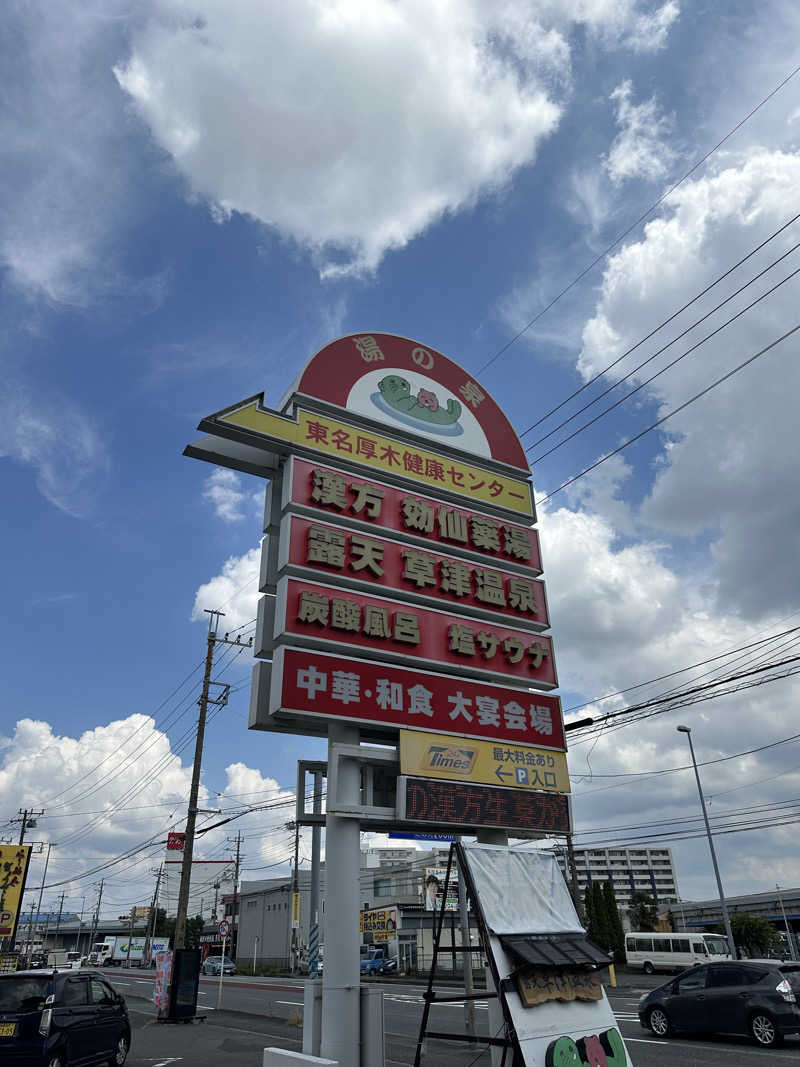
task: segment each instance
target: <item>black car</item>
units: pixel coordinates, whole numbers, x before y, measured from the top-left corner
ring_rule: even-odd
[[[48,964],[48,956],[43,953],[33,953],[30,957],[28,966],[31,969],[47,968]]]
[[[27,971],[0,974],[0,1062],[6,1067],[64,1067],[105,1064],[121,1067],[127,1058],[131,1037],[131,1029],[125,1001],[99,973],[86,972]]]
[[[800,964],[766,960],[724,961],[695,967],[641,997],[638,1007],[640,1022],[657,1036],[666,1037],[677,1031],[712,1032],[750,1035],[760,1046],[769,1047],[779,1044],[785,1035],[800,1032],[800,1007],[796,1001],[800,989]]]

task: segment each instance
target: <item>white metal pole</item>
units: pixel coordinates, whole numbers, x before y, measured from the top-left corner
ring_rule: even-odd
[[[332,810],[340,806],[358,805],[360,798],[360,768],[356,760],[343,759],[338,766],[338,791],[335,797],[328,796],[326,819],[326,877],[325,882],[326,942],[323,991],[321,1056],[336,1061],[340,1067],[359,1067],[360,1022],[359,881],[360,827],[357,819],[337,816]],[[336,744],[359,744],[358,727],[331,722],[328,734],[328,760],[329,778],[334,765]]]
[[[252,970],[255,975],[256,964],[257,950],[259,939],[257,935],[254,939],[253,959]]]
[[[788,947],[793,961],[797,959],[793,939],[788,922],[782,897],[779,884],[776,883],[776,889],[786,931]]]
[[[684,726],[678,726],[677,730],[687,735],[689,742],[692,761],[699,794],[701,808],[705,825],[720,902],[730,952],[732,959],[737,959],[737,952],[732,932],[728,910],[715,850],[703,792],[691,736],[691,728]]]
[[[223,935],[222,942],[222,955],[220,965],[220,970],[218,990],[218,995],[217,1010],[220,1010],[222,1003],[223,980],[226,946],[227,937]]]

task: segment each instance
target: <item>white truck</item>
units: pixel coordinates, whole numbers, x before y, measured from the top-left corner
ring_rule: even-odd
[[[130,937],[118,935],[109,935],[101,942],[96,943],[93,947],[92,954],[97,960],[96,966],[122,966],[131,965],[139,967],[143,965],[146,937]],[[155,957],[156,953],[169,950],[169,940],[165,938],[155,938],[150,940],[150,952],[151,962]]]

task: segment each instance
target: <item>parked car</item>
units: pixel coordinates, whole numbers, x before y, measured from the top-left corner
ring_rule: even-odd
[[[224,975],[236,975],[236,967],[232,960],[225,957],[224,962],[222,956],[209,956],[203,963],[201,969],[202,974],[207,975],[219,975],[221,967]]]
[[[71,1067],[77,1065],[111,1064],[120,1067],[125,1063],[131,1043],[131,1029],[125,1000],[99,973],[62,971],[45,972],[29,970],[0,974],[0,1062],[6,1067]]]
[[[370,948],[365,956],[360,959],[360,974],[368,976],[383,973],[381,969],[388,961],[386,950],[383,948]]]
[[[37,953],[32,953],[28,965],[28,969],[40,969],[48,967],[48,954],[39,952]]]
[[[64,967],[68,969],[79,969],[82,964],[82,957],[80,953],[76,951],[68,951],[66,955],[66,960]]]
[[[759,1046],[768,1047],[778,1045],[786,1034],[800,1032],[800,1007],[796,1001],[800,989],[800,964],[765,960],[726,961],[694,967],[640,998],[638,1009],[641,1024],[659,1037],[668,1037],[678,1031],[713,1032],[750,1035]]]
[[[396,974],[398,969],[398,956],[394,956],[384,960],[379,966],[378,969],[378,975],[389,975]]]

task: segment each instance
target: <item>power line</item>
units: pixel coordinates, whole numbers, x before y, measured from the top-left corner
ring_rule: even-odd
[[[548,457],[650,384],[710,340],[769,296],[800,272],[798,268],[778,282],[648,378],[637,385],[622,397],[582,424],[578,428],[531,461],[533,465]],[[628,380],[649,363],[732,300],[798,248],[799,242],[733,293],[645,360],[550,432],[526,449],[526,453],[550,437],[580,414]]]
[[[656,683],[716,661],[761,644],[772,641],[792,633],[800,632],[800,627],[794,627],[776,634],[727,651],[654,678],[602,696],[596,697],[579,704],[564,709],[564,715],[615,697],[622,696],[637,689]],[[780,621],[785,621],[800,613],[795,612]]]
[[[745,688],[751,688],[800,673],[800,665],[795,666],[781,674],[766,678],[753,677],[769,670],[774,670],[783,665],[796,664],[800,657],[795,656],[773,664],[769,664],[735,675],[725,677],[714,682],[679,693],[672,697],[656,699],[646,704],[608,714],[593,728],[589,734],[580,737],[573,745],[588,741],[593,734],[602,732],[610,721],[622,716],[633,715],[632,719],[627,719],[621,723],[612,723],[610,730],[618,729],[654,715],[676,710],[738,691]],[[731,681],[740,683],[721,692],[709,692],[721,685],[730,685]]]
[[[661,203],[697,170],[800,71],[799,66],[794,69],[779,83],[727,133],[672,185],[641,215],[622,233],[601,252],[567,285],[542,309],[535,315],[477,371],[477,375],[481,374],[489,367],[569,292],[600,262],[635,229],[657,209]]]
[[[189,680],[202,666],[202,660],[162,702],[156,709],[153,715],[153,719],[165,706],[183,687]],[[89,771],[82,774],[82,778],[93,774],[111,758],[117,753],[114,752],[105,757],[93,768]],[[51,807],[54,800],[68,792],[78,783],[73,783],[47,799],[47,802]],[[148,723],[144,722],[132,732],[123,744],[134,737]],[[74,803],[76,798],[69,802]]]
[[[557,405],[550,409],[520,434],[522,438],[582,393],[637,349],[709,292],[732,273],[800,218],[800,214],[794,216],[749,252],[663,321],[609,364],[589,379]],[[535,447],[599,400],[610,390],[606,390],[561,423],[546,435],[535,442],[530,447]],[[682,336],[675,337],[671,344]],[[758,274],[748,285],[757,279]]]
[[[540,502],[545,502],[619,453],[676,415],[745,368],[756,360],[770,351],[800,329],[800,322],[703,389],[692,396],[686,401],[641,431],[576,475],[567,480],[550,493],[541,498]]]

